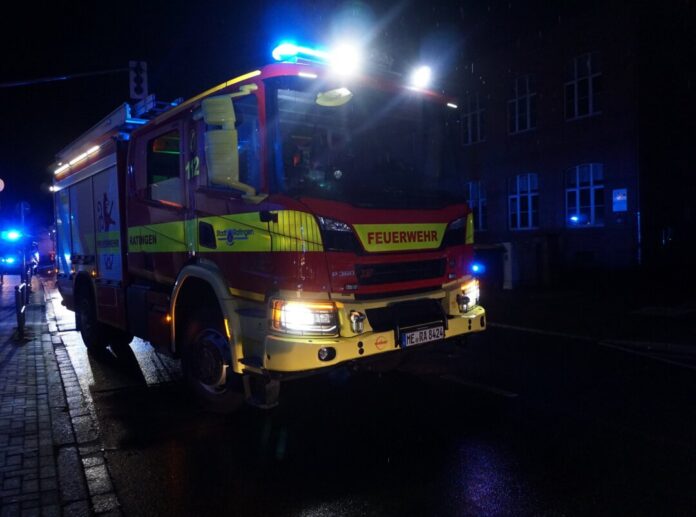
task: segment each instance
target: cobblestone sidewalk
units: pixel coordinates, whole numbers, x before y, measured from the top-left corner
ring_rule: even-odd
[[[108,475],[94,475],[106,470],[102,454],[94,433],[76,432],[75,423],[85,416],[77,408],[80,403],[79,396],[68,389],[68,398],[63,378],[77,385],[72,368],[60,363],[57,356],[64,352],[60,337],[50,331],[46,318],[46,309],[41,282],[34,278],[30,303],[26,313],[26,336],[21,342],[15,339],[16,320],[14,305],[14,289],[19,280],[17,276],[6,276],[0,288],[0,517],[44,515],[121,515]]]

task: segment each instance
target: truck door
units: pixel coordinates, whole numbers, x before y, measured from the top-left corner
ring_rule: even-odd
[[[129,272],[136,278],[146,279],[170,288],[188,257],[185,234],[185,222],[187,206],[187,196],[184,167],[182,123],[177,120],[154,128],[145,133],[138,134],[134,143],[134,152],[129,161],[130,197],[128,201],[128,254]]]

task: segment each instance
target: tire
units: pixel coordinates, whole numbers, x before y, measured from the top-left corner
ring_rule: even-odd
[[[88,349],[93,351],[102,350],[109,346],[116,347],[128,345],[132,339],[131,335],[122,330],[103,323],[97,320],[96,305],[91,296],[80,296],[77,303],[76,310],[76,317],[83,342]]]
[[[229,342],[222,328],[222,317],[218,311],[202,309],[195,313],[188,329],[182,351],[183,372],[186,383],[201,406],[211,412],[226,414],[237,411],[245,402],[241,375],[235,374],[230,367]]]

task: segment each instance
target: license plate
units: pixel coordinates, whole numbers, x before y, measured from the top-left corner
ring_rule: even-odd
[[[436,327],[431,327],[403,333],[401,335],[401,346],[406,347],[439,340],[444,339],[444,326],[438,326]]]

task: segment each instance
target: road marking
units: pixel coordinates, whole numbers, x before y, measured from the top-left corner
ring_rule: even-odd
[[[478,390],[487,392],[507,398],[514,398],[518,397],[518,393],[511,392],[503,389],[466,380],[451,374],[440,375],[440,379]]]
[[[634,348],[623,346],[606,341],[602,341],[597,343],[605,347],[637,355],[668,364],[696,371],[696,366],[668,359],[654,353],[650,353],[639,351]]]
[[[555,331],[531,328],[500,323],[487,322],[487,326],[490,327],[499,328],[507,330],[512,330],[549,336],[567,338],[576,340],[591,341],[597,341],[597,339],[586,336],[579,335]]]
[[[648,353],[637,350],[636,347],[640,347],[651,346],[649,342],[628,341],[602,340],[595,338],[573,334],[511,325],[499,323],[492,323],[488,322],[488,327],[500,328],[506,330],[510,330],[554,337],[566,338],[576,340],[593,342],[600,346],[638,355],[668,364],[685,368],[692,370],[696,370],[696,366],[672,360],[656,355],[659,351],[654,351],[657,353]],[[680,345],[665,343],[654,343],[652,346],[668,348],[670,347],[683,349],[685,345]]]

